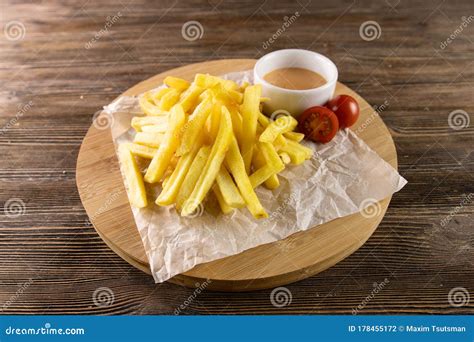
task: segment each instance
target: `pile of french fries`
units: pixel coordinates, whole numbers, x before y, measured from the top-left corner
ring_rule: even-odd
[[[181,216],[192,216],[211,192],[215,196],[223,213],[227,214],[238,208],[246,207],[256,219],[269,217],[253,189],[263,184],[267,189],[276,189],[279,185],[278,174],[289,164],[300,164],[311,157],[312,150],[298,143],[304,138],[303,134],[294,132],[298,122],[289,115],[280,116],[274,120],[261,113],[262,101],[260,85],[238,84],[232,81],[205,74],[197,74],[193,83],[174,77],[166,77],[164,81],[166,87],[144,93],[138,101],[145,115],[134,117],[130,125],[137,131],[133,142],[119,145],[119,158],[127,185],[129,199],[132,206],[142,208],[148,205],[146,186],[161,184],[163,189],[154,202],[160,206],[174,205]],[[143,175],[137,162],[137,157],[150,160]]]

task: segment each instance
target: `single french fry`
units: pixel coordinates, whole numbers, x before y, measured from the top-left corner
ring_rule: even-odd
[[[211,151],[211,146],[202,146],[193,160],[187,173],[183,181],[176,197],[176,210],[181,211],[184,203],[189,197],[193,190],[203,170],[210,155]]]
[[[266,163],[262,151],[261,151],[257,148],[253,157],[253,160],[254,166],[257,170],[263,167],[265,167]],[[278,188],[280,185],[279,181],[278,176],[277,174],[273,174],[263,182],[266,188],[272,190]],[[254,179],[254,184],[258,183],[257,179]],[[253,177],[256,178],[256,176]]]
[[[178,103],[182,106],[185,113],[187,113],[194,109],[196,105],[196,103],[200,95],[203,93],[204,89],[193,84],[186,91],[182,93],[180,99]]]
[[[266,164],[259,168],[249,177],[253,187],[254,188],[258,186],[264,182],[273,175],[278,173],[282,171],[285,167],[279,156],[275,150],[273,145],[269,143],[258,143],[258,148],[262,153]]]
[[[279,179],[277,174],[275,174],[270,177],[264,182],[265,187],[270,190],[273,190],[279,187],[280,185]]]
[[[143,126],[152,125],[157,125],[166,124],[168,120],[166,116],[140,116],[136,117],[133,117],[131,121],[131,125],[137,132],[141,131]]]
[[[245,202],[240,193],[232,178],[227,170],[223,164],[216,178],[216,182],[219,188],[219,191],[227,204],[234,208],[240,208],[245,206]]]
[[[139,97],[139,103],[140,107],[142,110],[146,115],[155,116],[161,116],[168,115],[167,111],[161,109],[153,103],[151,101],[149,93],[146,93]]]
[[[258,121],[262,126],[262,127],[266,128],[270,123],[271,122],[270,118],[269,118],[262,113],[260,111],[258,114]]]
[[[284,152],[288,154],[291,160],[291,163],[295,165],[298,165],[302,163],[306,160],[305,158],[305,154],[301,151],[299,151],[287,145],[288,146],[281,147],[279,151],[280,152]]]
[[[279,152],[281,153],[278,153],[280,158],[284,164],[289,164],[291,162],[291,158],[290,157],[287,153],[283,152]]]
[[[231,80],[228,80],[220,79],[225,88],[225,89],[230,90],[239,91],[240,88],[238,84],[235,82]]]
[[[304,135],[303,133],[295,132],[285,132],[283,135],[285,138],[298,142],[302,141],[304,139]]]
[[[245,165],[236,140],[233,135],[226,157],[225,162],[228,169],[232,175],[239,189],[241,194],[245,201],[249,210],[254,217],[258,219],[268,217],[268,215],[259,200],[253,188],[245,169]]]
[[[248,86],[245,90],[242,106],[242,138],[241,149],[247,175],[250,171],[251,163],[252,159],[253,147],[255,145],[257,124],[258,117],[260,112],[259,107],[261,92],[261,85],[255,85],[253,86]]]
[[[131,205],[138,208],[143,208],[147,206],[147,199],[146,192],[142,176],[139,169],[135,159],[132,153],[127,145],[123,144],[119,146],[118,151],[120,164],[122,168],[125,177],[125,181],[127,186],[127,194]]]
[[[212,98],[213,94],[213,92],[209,89],[207,89],[201,93],[198,98],[198,101],[201,102],[208,98]]]
[[[189,88],[190,84],[189,82],[183,79],[171,76],[167,76],[164,80],[163,83],[167,85],[171,88],[178,89],[176,90],[182,91],[187,90],[185,89]]]
[[[215,195],[220,207],[222,212],[225,214],[227,214],[233,211],[235,209],[233,208],[227,204],[224,198],[217,185],[214,185],[212,189]]]
[[[164,187],[165,187],[169,180],[171,176],[172,175],[167,175],[169,176],[165,176],[163,179],[162,184],[161,182],[163,188]]]
[[[156,105],[158,106],[161,99],[164,95],[172,90],[171,88],[164,87],[159,89],[155,92],[155,93],[151,95],[151,98],[155,104]]]
[[[249,177],[251,184],[254,189],[256,188],[263,183],[275,173],[272,167],[268,165],[264,165],[252,173]]]
[[[219,83],[223,85],[225,89],[230,90],[238,90],[239,86],[234,82],[230,80],[225,80],[218,77],[206,74],[196,74],[195,76],[194,83],[198,86],[205,88],[210,88],[214,86]]]
[[[279,152],[284,152],[288,154],[291,160],[292,165],[293,164],[298,165],[302,163],[306,160],[311,158],[313,151],[310,149],[290,140],[288,140],[288,144],[286,146],[280,147]]]
[[[258,141],[262,142],[273,143],[279,135],[283,133],[292,131],[296,127],[298,123],[293,117],[289,116],[279,116],[276,120],[272,122],[268,125],[260,136]]]
[[[179,144],[182,127],[184,126],[185,120],[185,113],[180,105],[176,105],[171,109],[169,121],[169,127],[157,152],[153,158],[148,168],[144,178],[147,183],[155,183],[161,180]]]
[[[181,156],[190,151],[197,138],[201,132],[210,113],[212,109],[212,99],[206,99],[197,106],[193,113],[189,118],[188,122],[183,126],[183,132],[182,136],[181,143],[176,152],[177,156]]]
[[[227,93],[230,99],[237,104],[241,104],[243,99],[243,94],[236,90],[228,89],[227,88]]]
[[[161,99],[159,104],[159,108],[164,111],[168,111],[169,110],[177,103],[180,98],[181,93],[179,90],[171,88],[171,91],[170,91],[163,95]]]
[[[194,82],[197,86],[199,86],[203,88],[210,88],[219,83],[219,78],[208,74],[199,74],[199,73],[195,75]]]
[[[313,154],[313,150],[303,145],[291,140],[287,140],[288,145],[289,145],[300,151],[302,151],[305,155],[305,159],[310,159]]]
[[[260,142],[257,147],[261,150],[267,165],[270,165],[276,172],[277,173],[282,171],[285,167],[277,152],[274,147],[271,143]]]
[[[162,206],[169,205],[175,202],[177,196],[181,186],[188,172],[191,165],[201,146],[202,138],[200,138],[195,144],[190,152],[187,153],[180,158],[173,172],[166,183],[163,187],[162,191],[156,200],[155,203]]]
[[[209,133],[207,139],[209,143],[213,143],[215,140],[217,136],[219,129],[222,107],[222,102],[220,101],[216,101],[214,105],[210,115],[208,119],[208,131]]]
[[[234,133],[239,144],[240,146],[242,139],[242,117],[241,115],[236,107],[230,107],[229,110],[231,114],[232,124],[234,132]]]
[[[135,136],[133,142],[142,145],[148,146],[154,148],[158,148],[165,138],[164,139],[164,134],[159,133],[147,132],[137,132]]]
[[[246,81],[244,82],[243,82],[239,89],[240,89],[241,92],[244,92],[245,88],[249,86],[250,84],[250,83]]]
[[[161,123],[163,124],[141,126],[141,130],[142,132],[157,133],[164,133],[166,132],[168,128],[168,124],[166,123]]]
[[[229,112],[225,106],[222,105],[219,131],[211,151],[211,154],[189,198],[185,202],[181,214],[183,216],[187,216],[193,213],[198,207],[204,199],[214,182],[220,169],[233,135],[232,124]]]
[[[148,159],[152,159],[154,155],[157,151],[157,149],[148,146],[142,145],[135,143],[128,143],[128,147],[131,152],[133,155]]]

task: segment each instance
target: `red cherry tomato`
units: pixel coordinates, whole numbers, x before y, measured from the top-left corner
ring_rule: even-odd
[[[316,142],[326,143],[333,139],[337,132],[339,127],[338,119],[334,112],[325,107],[316,106],[308,109],[303,112],[298,119],[299,123],[298,126],[300,131],[308,138]]]
[[[352,97],[348,95],[339,95],[329,101],[326,105],[326,107],[333,111],[338,118],[340,128],[350,127],[356,122],[359,116],[359,106],[356,100]]]

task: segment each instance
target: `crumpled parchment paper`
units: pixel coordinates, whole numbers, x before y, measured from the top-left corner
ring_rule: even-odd
[[[255,220],[245,208],[237,210],[228,215],[220,214],[218,210],[211,210],[215,205],[207,203],[192,217],[184,218],[179,216],[173,207],[158,207],[153,203],[160,190],[159,185],[149,191],[149,207],[142,209],[132,208],[133,213],[149,262],[155,282],[162,282],[199,264],[236,254],[259,245],[283,239],[294,233],[306,230],[331,220],[358,212],[400,190],[407,182],[397,171],[381,158],[349,129],[338,132],[332,141],[324,145],[308,142],[304,143],[315,150],[313,157],[301,165],[287,167],[279,176],[281,186],[273,191],[260,187],[255,191],[269,214],[269,219]],[[134,131],[130,126],[131,117],[142,114],[136,97],[122,97],[104,108],[105,112],[113,118],[112,135],[116,148],[120,143],[133,141]],[[224,75],[228,78],[238,81],[252,81],[252,71],[246,71]]]

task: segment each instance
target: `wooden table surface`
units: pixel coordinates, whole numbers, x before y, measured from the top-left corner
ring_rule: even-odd
[[[309,314],[438,313],[451,314],[474,313],[474,286],[474,227],[473,223],[474,123],[473,111],[474,4],[471,0],[397,1],[262,1],[229,2],[216,0],[204,1],[51,1],[31,4],[2,0],[0,54],[0,307],[4,314],[174,314]],[[79,147],[95,112],[131,86],[164,70],[191,63],[222,58],[257,58],[270,51],[285,48],[302,48],[321,52],[335,61],[340,71],[340,80],[358,92],[373,105],[379,106],[380,114],[392,133],[398,151],[399,171],[410,183],[394,196],[385,218],[375,233],[361,249],[334,267],[308,279],[287,286],[292,302],[282,308],[271,305],[271,290],[246,293],[197,292],[172,284],[154,284],[153,279],[125,262],[107,247],[89,224],[76,189],[75,166]],[[188,25],[196,25],[197,35],[181,30]]]

